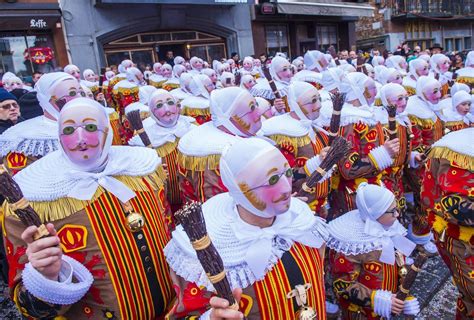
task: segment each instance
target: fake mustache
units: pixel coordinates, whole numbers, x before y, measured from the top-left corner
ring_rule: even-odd
[[[79,144],[75,147],[73,148],[69,148],[69,151],[79,151],[86,148],[95,148],[99,146],[99,142],[96,142],[98,143],[94,145],[86,144]]]
[[[287,193],[283,193],[278,199],[274,200],[272,200],[273,203],[277,203],[282,201],[286,201],[290,196],[290,193],[289,192],[285,192]]]

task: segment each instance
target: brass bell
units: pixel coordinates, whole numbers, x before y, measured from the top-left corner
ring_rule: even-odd
[[[407,266],[402,266],[404,267],[399,268],[399,275],[402,279],[403,278],[407,275],[408,271],[409,270],[405,267]]]
[[[144,226],[145,224],[145,220],[144,216],[139,213],[134,212],[130,212],[126,218],[127,222],[127,228],[132,232],[137,232],[141,230]]]

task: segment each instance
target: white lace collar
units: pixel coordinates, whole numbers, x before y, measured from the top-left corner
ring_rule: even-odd
[[[262,279],[280,259],[284,252],[290,250],[295,241],[302,237],[308,237],[313,239],[316,247],[320,246],[328,235],[323,220],[313,215],[313,214],[305,203],[297,199],[293,198],[288,212],[276,218],[274,225],[279,232],[275,234],[272,227],[263,229],[246,224],[239,217],[233,200],[227,192],[213,197],[204,203],[203,210],[209,236],[223,260],[227,275],[232,288],[245,288],[250,286],[255,282]],[[193,282],[200,286],[205,286],[209,290],[214,290],[198,261],[194,250],[190,244],[189,238],[179,226],[172,234],[172,239],[164,249],[165,255],[168,263],[175,272],[186,280]],[[261,237],[264,231],[263,239],[271,240],[266,262],[263,266],[264,274],[260,277],[256,276],[247,262],[249,248]],[[294,236],[279,236],[282,234],[290,234]]]
[[[152,147],[156,148],[161,146],[167,143],[176,141],[176,138],[180,138],[189,131],[197,127],[191,123],[195,122],[195,118],[180,115],[176,124],[176,125],[171,128],[162,127],[158,125],[154,119],[150,117],[144,120],[143,123],[144,128],[151,142]],[[144,146],[138,134],[131,139],[128,141],[129,145],[140,146]]]
[[[77,169],[72,166],[60,149],[36,161],[32,164],[24,169],[14,176],[15,181],[19,184],[26,199],[32,201],[51,201],[66,197],[76,186],[82,180],[78,173],[76,176]],[[146,148],[123,146],[112,146],[109,151],[108,162],[103,172],[112,172],[114,176],[122,175],[127,176],[144,176],[155,172],[161,163],[161,158],[159,158],[154,150]],[[113,167],[113,171],[108,169]]]
[[[466,124],[469,125],[470,123],[470,121],[468,117],[460,114],[456,111],[451,109],[452,108],[447,107],[447,108],[442,110],[441,115],[441,117],[444,122],[458,121],[462,121]]]
[[[432,145],[432,148],[438,147],[442,147],[447,148],[455,152],[472,157],[474,157],[474,149],[472,146],[474,139],[474,127],[466,128],[461,130],[455,131],[449,133],[439,140]]]
[[[266,78],[258,78],[257,83],[250,91],[251,94],[256,97],[260,97],[264,98],[268,100],[272,100],[276,98]],[[275,80],[274,82],[276,85],[277,89],[282,97],[286,96],[287,94],[287,90],[288,84],[280,81]]]
[[[372,220],[365,222],[361,218],[358,210],[353,210],[333,220],[327,225],[327,229],[329,236],[326,243],[329,248],[346,255],[356,255],[363,254],[378,250],[382,250],[381,259],[386,260],[381,262],[393,264],[395,262],[394,251],[394,243],[405,255],[409,255],[416,245],[405,238],[407,231],[400,223],[396,223],[390,229],[385,230],[380,223]]]
[[[208,122],[187,133],[179,140],[178,149],[182,154],[189,156],[195,156],[202,157],[211,155],[222,154],[223,150],[237,139],[243,139],[240,137],[231,135],[215,127],[212,122]]]
[[[458,77],[473,77],[474,79],[474,68],[472,67],[465,67],[463,68],[456,71]]]
[[[6,130],[3,134],[0,135],[0,155],[5,156],[10,152],[16,152],[35,157],[42,156],[59,149],[58,128],[57,122],[49,119],[44,116],[40,116],[19,123]]]
[[[366,105],[360,106],[361,107],[356,107],[349,103],[344,103],[341,113],[341,121],[340,125],[343,126],[360,122],[364,123],[370,126],[376,125],[377,121],[376,116],[374,111],[374,107]]]

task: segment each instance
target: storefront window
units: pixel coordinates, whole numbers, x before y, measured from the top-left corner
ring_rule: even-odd
[[[317,25],[316,27],[317,39],[317,43],[319,47],[318,49],[324,52],[331,46],[333,46],[337,49],[337,26],[335,25]]]
[[[265,25],[266,42],[267,52],[269,56],[274,56],[278,52],[282,52],[289,57],[290,55],[288,41],[288,31],[286,25]]]
[[[20,77],[24,77],[30,75],[35,71],[46,73],[54,71],[56,67],[56,61],[54,55],[54,49],[52,37],[48,34],[27,35],[22,33],[0,33],[0,75],[8,71],[13,73]]]

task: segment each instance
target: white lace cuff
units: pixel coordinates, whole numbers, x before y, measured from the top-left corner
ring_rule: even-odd
[[[412,151],[410,154],[410,158],[409,162],[410,168],[414,168],[415,169],[419,167],[419,165],[418,161],[416,161],[415,157],[420,154],[420,153],[416,151]]]
[[[416,315],[420,312],[420,308],[418,300],[414,297],[409,297],[405,300],[404,304],[403,313],[406,315]]]
[[[204,313],[201,315],[199,319],[202,320],[210,320],[210,315],[212,311],[212,309],[207,310],[205,313]]]
[[[383,170],[391,166],[393,162],[393,160],[390,156],[390,155],[384,146],[379,146],[371,151],[368,156],[374,161],[376,166],[378,170]]]
[[[59,281],[55,281],[47,279],[32,266],[31,263],[27,263],[22,273],[22,279],[26,289],[35,297],[48,303],[64,305],[70,305],[75,303],[81,299],[88,291],[94,280],[92,275],[81,263],[70,257],[62,255],[62,264],[59,277]],[[72,283],[72,275],[77,279],[78,283]]]
[[[392,294],[390,291],[384,290],[376,290],[376,292],[374,298],[374,311],[378,316],[389,318],[391,314],[391,304]]]
[[[305,166],[307,173],[312,174],[320,165],[322,161],[320,156],[318,155],[307,160]],[[318,183],[321,183],[330,178],[333,172],[333,171],[332,167],[323,177]]]

